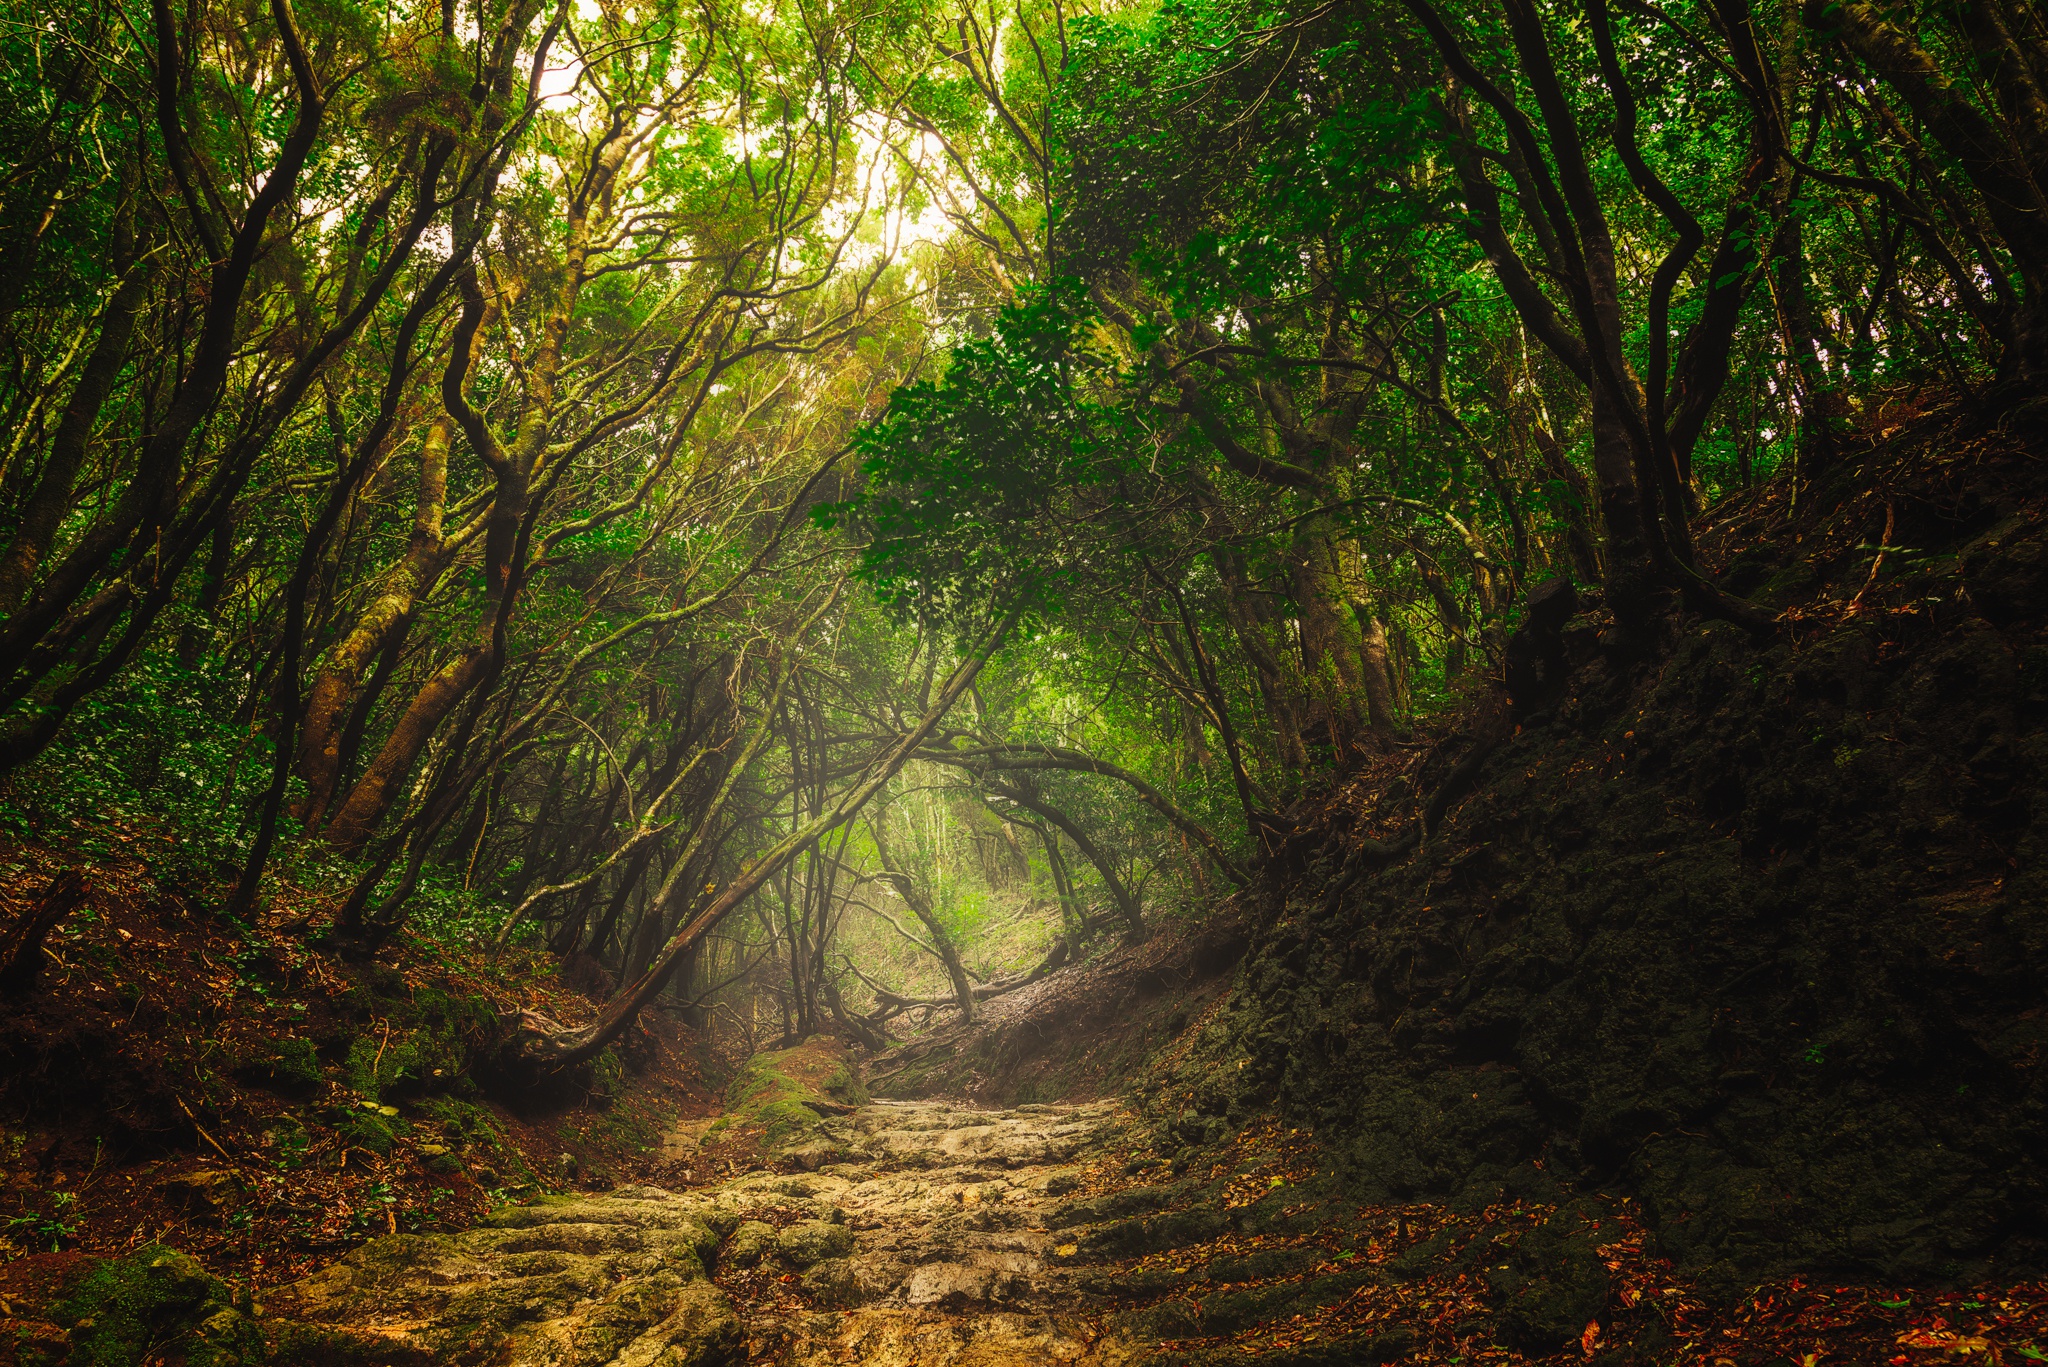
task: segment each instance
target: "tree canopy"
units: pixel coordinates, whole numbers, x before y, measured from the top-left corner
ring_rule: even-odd
[[[233,875],[226,916],[277,916],[370,953],[397,933],[599,962],[618,989],[589,1028],[534,1023],[522,1048],[538,1069],[586,1060],[651,1003],[725,1014],[750,1038],[835,1028],[863,1039],[985,1001],[1102,944],[1139,937],[1244,882],[1298,798],[1516,675],[1516,634],[1554,580],[1599,611],[1617,656],[1653,656],[1683,613],[1771,635],[1772,527],[1718,564],[1693,543],[1701,512],[1778,477],[1800,492],[1860,477],[1857,458],[1940,392],[2009,415],[2039,411],[2048,362],[2048,21],[2010,0],[1923,7],[1823,0],[1484,0],[1174,0],[1126,7],[1047,0],[324,3],[24,0],[0,32],[0,147],[0,775],[11,820],[55,832],[127,808],[166,822],[193,877]]]

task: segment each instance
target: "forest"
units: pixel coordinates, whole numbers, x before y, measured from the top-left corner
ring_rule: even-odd
[[[2048,12],[2025,0],[483,0],[6,0],[0,39],[0,1364],[989,1364],[1582,1362],[1747,1367],[2048,1361]]]

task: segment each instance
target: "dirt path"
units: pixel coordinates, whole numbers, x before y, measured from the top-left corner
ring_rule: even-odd
[[[1266,1122],[1223,1135],[1190,1116],[1141,1118],[1110,1103],[983,1110],[937,1101],[891,1101],[814,1109],[802,1143],[773,1171],[758,1167],[688,1191],[633,1186],[503,1208],[462,1234],[385,1236],[252,1306],[175,1252],[119,1266],[127,1280],[107,1306],[179,1308],[184,1360],[227,1367],[712,1367],[862,1365],[866,1367],[1221,1367],[1255,1358],[1262,1367],[1543,1363],[1635,1367],[1695,1360],[1888,1363],[2039,1360],[2048,1335],[2048,1297],[2040,1287],[2013,1287],[1990,1299],[1961,1292],[1796,1283],[1760,1288],[1739,1303],[1710,1304],[1653,1252],[1628,1203],[1503,1201],[1463,1213],[1432,1205],[1361,1206],[1337,1192],[1311,1136]],[[76,1320],[69,1357],[21,1355],[20,1362],[155,1362],[142,1334],[125,1356],[103,1351],[110,1328]],[[733,1161],[694,1147],[696,1168]]]
[[[265,1310],[303,1325],[308,1342],[328,1334],[354,1340],[356,1360],[508,1363],[516,1367],[683,1367],[742,1362],[905,1364],[1115,1363],[1133,1356],[1121,1336],[1106,1337],[1098,1315],[1100,1268],[1080,1253],[1087,1235],[1109,1212],[1088,1204],[1088,1192],[1128,1161],[1106,1157],[1122,1126],[1108,1105],[979,1111],[930,1102],[883,1102],[865,1106],[826,1127],[849,1160],[812,1174],[751,1173],[685,1193],[638,1186],[601,1195],[553,1198],[499,1212],[477,1229],[453,1236],[393,1236],[372,1242],[318,1275],[275,1293]]]

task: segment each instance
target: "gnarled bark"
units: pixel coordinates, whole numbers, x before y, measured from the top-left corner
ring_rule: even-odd
[[[341,775],[344,724],[351,702],[371,665],[408,631],[417,603],[433,590],[450,557],[451,547],[442,532],[451,423],[445,414],[430,424],[423,443],[414,523],[405,555],[387,574],[376,597],[363,610],[347,635],[331,649],[310,691],[297,769],[308,791],[296,815],[310,827],[319,823],[332,803]]]
[[[416,695],[327,828],[326,839],[339,853],[353,854],[360,850],[397,796],[418,757],[440,725],[483,675],[491,655],[485,647],[472,643],[439,668]]]

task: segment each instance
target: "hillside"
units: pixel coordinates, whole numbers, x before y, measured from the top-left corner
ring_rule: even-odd
[[[251,1292],[291,1280],[382,1233],[461,1229],[506,1200],[566,1188],[602,1188],[664,1167],[663,1136],[678,1118],[706,1112],[716,1096],[701,1071],[724,1066],[664,1015],[654,1015],[597,1065],[543,1095],[497,1086],[490,1064],[507,1022],[530,1010],[575,1021],[594,1004],[523,954],[501,965],[428,939],[403,938],[375,960],[303,943],[296,924],[319,900],[282,902],[253,924],[222,917],[223,888],[183,877],[175,841],[160,830],[124,826],[79,831],[80,851],[14,844],[6,849],[5,905],[15,926],[69,878],[78,896],[42,946],[34,980],[13,982],[0,1002],[0,1107],[5,1107],[2,1295],[33,1302],[91,1260],[172,1244]]]
[[[1564,631],[1571,672],[1556,697],[1522,720],[1418,852],[1389,860],[1380,849],[1471,747],[1491,702],[1317,798],[1235,916],[1250,926],[1243,962],[1218,981],[1213,951],[1177,940],[1057,978],[980,1026],[897,1051],[936,1091],[1004,1098],[1037,1094],[1045,1058],[1102,1058],[1101,1042],[1149,1018],[1162,1039],[1153,1067],[1121,1075],[1167,1113],[1173,1136],[1223,1136],[1270,1113],[1314,1132],[1347,1194],[1376,1205],[1428,1200],[1466,1211],[1516,1199],[1555,1203],[1587,1191],[1624,1195],[1673,1263],[1724,1297],[1792,1274],[1960,1287],[2048,1273],[2047,1098],[2039,1065],[2048,1036],[2048,845],[2048,541],[2042,538],[2042,447],[1949,410],[1894,433],[1797,510],[1782,483],[1716,509],[1701,536],[1710,549],[1772,524],[1785,555],[1733,555],[1727,576],[1783,614],[1781,635],[1762,645],[1727,623],[1686,621],[1654,652],[1611,652],[1597,608]]]

